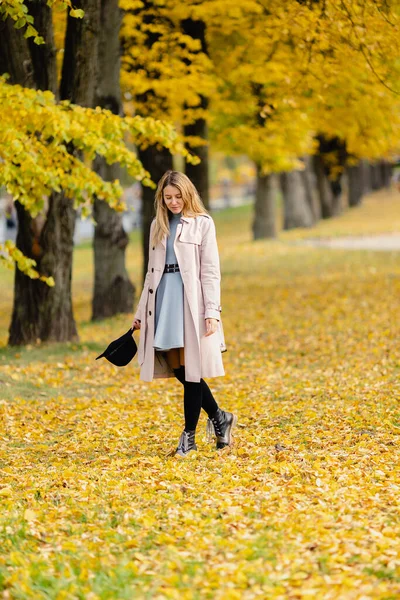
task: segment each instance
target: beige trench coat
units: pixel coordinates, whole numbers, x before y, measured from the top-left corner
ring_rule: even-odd
[[[185,372],[187,381],[199,382],[201,378],[217,377],[225,375],[221,353],[226,350],[221,314],[220,295],[220,267],[215,225],[211,216],[205,214],[194,217],[182,217],[177,227],[174,243],[174,247],[184,286],[184,344]],[[155,221],[153,220],[150,231],[149,261],[143,289],[134,318],[141,320],[140,338],[137,355],[140,368],[140,378],[145,381],[151,381],[155,378],[174,377],[174,373],[166,361],[165,352],[155,350],[153,346],[155,323],[155,300],[157,288],[163,275],[166,253],[166,235],[156,247],[150,245]],[[217,332],[205,337],[207,318],[215,318],[219,320]]]

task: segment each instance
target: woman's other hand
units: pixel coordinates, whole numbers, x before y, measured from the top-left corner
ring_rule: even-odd
[[[217,331],[218,327],[218,319],[210,318],[206,319],[205,318],[206,324],[206,332],[205,336],[207,336],[211,335]]]
[[[135,331],[135,329],[140,329],[141,325],[141,321],[137,319],[134,319],[133,324],[132,322],[132,327]]]

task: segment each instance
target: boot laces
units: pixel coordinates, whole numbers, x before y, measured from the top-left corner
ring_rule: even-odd
[[[206,426],[206,438],[209,442],[213,441],[214,436],[223,437],[224,434],[222,428],[225,420],[224,417],[224,413],[221,411],[218,416],[219,417],[215,416],[211,418],[208,418]]]
[[[213,442],[215,434],[215,431],[214,426],[210,418],[207,419],[206,428],[206,441],[209,442]]]
[[[189,432],[183,431],[180,437],[178,445],[178,448],[182,448],[184,452],[187,452],[189,448],[191,435]]]
[[[223,435],[222,428],[222,421],[214,417],[211,420],[213,424],[215,432],[215,433],[217,436],[221,436]]]
[[[181,435],[181,437],[179,441],[179,447],[183,449],[184,453],[185,452],[188,450],[189,442],[189,438],[188,433],[184,431]]]

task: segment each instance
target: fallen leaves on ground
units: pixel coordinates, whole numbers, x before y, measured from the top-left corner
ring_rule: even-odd
[[[167,455],[176,445],[183,426],[182,387],[175,379],[141,382],[136,362],[123,369],[93,359],[116,331],[122,333],[131,324],[122,316],[97,325],[82,324],[80,345],[59,345],[56,356],[51,346],[2,354],[0,377],[8,396],[0,401],[0,588],[5,599],[213,599],[394,599],[400,596],[399,514],[400,482],[400,381],[400,266],[398,253],[356,252],[288,246],[280,242],[235,240],[235,220],[230,231],[226,225],[220,243],[223,268],[223,320],[228,350],[224,355],[226,377],[207,380],[221,408],[234,411],[240,417],[233,448],[218,452],[205,441],[205,415],[201,417],[197,437],[198,453],[189,460],[178,460]],[[83,297],[76,296],[77,318],[87,310]]]

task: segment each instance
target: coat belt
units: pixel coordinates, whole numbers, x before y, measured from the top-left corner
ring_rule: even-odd
[[[177,264],[165,264],[164,271],[162,272],[166,273],[180,272],[179,266],[179,264],[175,263]]]

